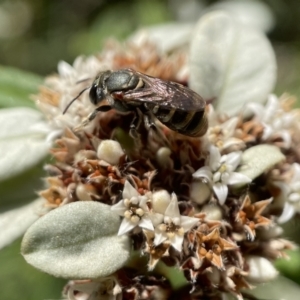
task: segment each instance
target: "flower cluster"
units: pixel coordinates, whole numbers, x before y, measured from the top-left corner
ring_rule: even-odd
[[[185,53],[176,51],[170,55],[162,54],[148,41],[139,45],[128,44],[126,51],[117,43],[109,44],[103,52],[95,57],[77,59],[73,66],[60,62],[58,75],[49,77],[37,98],[39,107],[47,116],[54,128],[64,130],[51,151],[55,159],[54,163],[44,168],[50,173],[46,181],[49,187],[39,193],[45,198],[47,206],[58,211],[64,206],[72,206],[72,202],[94,202],[109,206],[111,213],[121,219],[115,235],[128,237],[133,250],[139,253],[138,257],[133,255],[129,264],[116,268],[115,273],[87,278],[75,276],[65,289],[65,296],[70,299],[169,299],[173,292],[168,276],[160,269],[163,264],[180,271],[187,280],[185,287],[177,291],[178,299],[224,299],[226,293],[233,295],[239,299],[243,299],[243,289],[249,289],[254,283],[272,280],[278,274],[271,262],[284,255],[284,250],[293,248],[292,243],[282,239],[279,221],[286,221],[299,211],[300,195],[299,139],[297,134],[300,124],[297,111],[292,108],[290,98],[286,96],[278,99],[271,94],[266,105],[254,103],[230,116],[218,113],[210,103],[207,108],[209,127],[204,137],[191,138],[170,130],[157,121],[153,130],[142,121],[134,138],[130,134],[133,113],[122,114],[115,110],[99,112],[94,120],[81,130],[74,130],[95,107],[89,102],[88,93],[83,93],[63,117],[61,114],[68,102],[84,88],[92,83],[92,79],[98,72],[108,69],[133,68],[148,75],[187,84],[188,78],[185,71],[187,61]],[[22,243],[25,257],[33,251],[28,244],[32,236],[28,233],[29,237]],[[90,218],[107,226],[92,210]],[[98,232],[87,233],[93,229],[85,228],[83,232],[94,239]],[[102,254],[116,260],[113,244],[111,252]],[[85,253],[81,246],[80,255]],[[76,213],[71,218],[76,220]]]

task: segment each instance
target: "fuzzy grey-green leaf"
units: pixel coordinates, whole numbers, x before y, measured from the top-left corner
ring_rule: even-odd
[[[236,171],[243,174],[247,176],[252,179],[254,179],[278,163],[284,160],[285,156],[283,155],[278,147],[271,145],[264,144],[262,145],[255,146],[248,149],[243,153],[241,163],[241,167]]]
[[[197,24],[191,41],[190,52],[190,68],[189,83],[190,87],[204,98],[213,100],[214,107],[217,111],[231,115],[236,114],[244,105],[250,101],[264,103],[269,93],[273,90],[276,80],[276,64],[275,55],[270,43],[261,31],[240,23],[231,15],[222,11],[215,11],[204,15]]]
[[[255,297],[254,299],[279,299],[292,300],[299,299],[300,290],[299,285],[292,281],[282,276],[278,276],[276,279],[270,282],[258,285],[255,289],[249,290],[247,290],[247,294],[251,295]]]
[[[17,108],[8,108],[0,110],[0,147],[1,151],[0,162],[0,181],[6,180],[20,174],[38,164],[41,160],[45,158],[52,143],[46,140],[46,135],[51,131],[51,127],[45,122],[41,113],[31,108],[19,107]]]
[[[116,236],[120,225],[120,218],[110,210],[110,206],[101,203],[90,201],[81,201],[68,204],[52,211],[42,217],[30,227],[23,238],[21,251],[28,263],[43,271],[58,277],[77,279],[97,278],[107,276],[119,269],[125,264],[130,255],[130,245],[128,236]]]

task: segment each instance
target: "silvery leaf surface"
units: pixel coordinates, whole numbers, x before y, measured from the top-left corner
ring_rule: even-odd
[[[122,267],[126,262],[130,255],[130,244],[128,236],[116,236],[120,225],[120,219],[118,215],[112,212],[110,206],[100,203],[92,201],[80,201],[68,204],[58,208],[43,216],[28,229],[23,238],[21,251],[27,262],[38,269],[58,277],[77,279],[93,279],[107,276],[113,273]]]
[[[44,199],[39,198],[26,205],[4,212],[0,214],[0,229],[1,227],[0,236],[0,249],[8,245],[21,236],[28,228],[31,225],[39,218],[39,212],[43,202],[44,202]]]
[[[299,298],[300,290],[300,286],[288,279],[282,276],[278,276],[276,279],[267,283],[262,284],[258,285],[255,289],[249,290],[247,290],[247,293],[256,297],[259,299],[271,299],[278,300],[282,299],[287,300],[294,300]]]
[[[149,39],[150,41],[154,42],[160,51],[164,52],[168,52],[180,47],[185,46],[190,42],[190,38],[194,27],[194,23],[169,23],[165,24],[161,24],[144,28],[138,31],[131,36],[129,40],[135,43],[139,44]]]
[[[264,32],[270,32],[274,28],[275,24],[275,18],[273,13],[270,7],[262,1],[256,0],[237,1],[235,0],[226,0],[224,1],[218,2],[208,7],[206,11],[221,10],[229,13],[234,16],[235,19],[242,23],[258,29]]]
[[[240,165],[241,165],[237,171],[240,173],[245,175],[252,179],[254,179],[266,171],[267,171],[278,163],[282,162],[286,158],[282,153],[279,148],[273,145],[263,144],[262,145],[258,145],[250,148],[244,151],[242,155],[242,159]]]
[[[259,30],[240,23],[234,19],[234,17],[224,12],[216,11],[207,14],[200,18],[195,28],[192,38],[190,48],[190,62],[189,60],[190,73],[189,86],[206,100],[212,102],[217,111],[231,115],[235,115],[247,102],[265,102],[268,95],[273,89],[276,81],[276,62],[274,52],[269,42],[263,33]]]
[[[50,132],[50,128],[43,119],[43,115],[39,112],[30,108],[21,107],[19,108],[8,108],[0,110],[0,181],[2,181],[17,175],[27,170],[35,165],[42,160],[46,156],[51,145],[51,143],[46,140],[46,135]]]

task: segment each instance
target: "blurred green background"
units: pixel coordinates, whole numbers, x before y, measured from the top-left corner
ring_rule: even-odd
[[[83,1],[73,0],[8,0],[0,2],[0,65],[17,68],[34,73],[31,82],[37,82],[34,86],[24,84],[24,89],[18,92],[20,97],[32,93],[37,92],[36,87],[45,75],[56,71],[58,61],[63,60],[71,63],[80,54],[91,54],[99,51],[107,37],[114,37],[122,40],[141,27],[172,21],[196,21],[202,9],[210,5],[221,1],[139,0],[126,1],[118,0],[87,0]],[[278,63],[278,82],[275,92],[280,94],[286,91],[300,98],[300,21],[300,0],[265,0],[274,18],[274,27],[267,32],[276,52]],[[54,278],[38,271],[26,264],[20,254],[20,239],[0,252],[0,300],[4,299],[13,300],[61,299],[61,291],[65,281]],[[37,168],[29,174],[24,174],[18,178],[0,184],[1,205],[10,206],[33,199],[34,195],[34,190],[38,190],[42,185],[41,181],[35,179],[33,185],[31,179],[40,177],[41,168]],[[289,262],[280,260],[277,265],[284,274],[300,284],[300,252],[293,251]],[[294,221],[286,226],[286,234],[292,240],[300,242],[299,223]],[[26,192],[7,194],[10,189],[16,186],[17,182],[29,187]],[[12,69],[9,88],[13,91],[14,81],[22,82],[22,75],[16,76]],[[1,85],[1,71],[8,72],[0,66],[0,87],[4,92],[8,84]],[[0,107],[6,106],[0,103]],[[188,9],[189,4],[192,9]]]

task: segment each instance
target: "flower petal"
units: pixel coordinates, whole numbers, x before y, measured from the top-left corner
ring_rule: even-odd
[[[218,148],[214,146],[211,146],[209,152],[209,162],[208,164],[212,170],[212,171],[216,171],[220,164],[221,156],[220,152]]]
[[[125,210],[126,212],[126,206],[125,208],[124,201],[122,200],[117,203],[111,206],[111,210],[118,214],[119,215],[123,217],[124,215]]]
[[[213,189],[219,201],[220,205],[223,205],[225,203],[228,193],[228,189],[227,185],[221,183],[217,183],[213,185]]]
[[[167,208],[165,212],[165,216],[167,216],[171,218],[176,218],[180,217],[180,214],[178,204],[177,197],[175,193],[172,193],[171,200],[171,201]]]
[[[125,218],[123,218],[122,222],[119,228],[118,235],[119,236],[124,234],[130,231],[138,225],[134,224],[127,219]]]
[[[156,226],[157,226],[157,225],[162,223],[164,218],[164,215],[159,213],[153,213],[149,214],[149,216],[151,219],[153,225]]]
[[[162,243],[167,240],[167,236],[161,233],[162,232],[155,231],[155,235],[154,242],[155,245],[158,245]]]
[[[210,184],[212,181],[212,179],[213,175],[211,171],[210,167],[206,166],[204,167],[203,167],[199,169],[194,173],[193,172],[193,177],[196,178],[200,179],[202,178],[206,179]]]
[[[173,237],[174,238],[170,240],[171,244],[177,251],[181,252],[182,248],[183,239],[184,237],[182,236],[176,235]]]
[[[242,152],[240,151],[236,151],[238,152],[233,152],[228,154],[226,158],[226,164],[228,164],[232,166],[232,170],[235,170],[239,164],[241,160]]]
[[[251,114],[251,115],[254,114],[259,121],[262,121],[265,110],[265,108],[262,104],[253,102],[249,102],[251,103],[247,103],[247,105],[245,107],[245,113],[246,115]]]
[[[278,223],[284,223],[288,221],[293,217],[295,213],[295,209],[294,206],[287,202],[286,202],[284,206],[283,212],[282,213],[278,219],[277,218]]]
[[[146,229],[150,231],[154,231],[154,229],[152,221],[150,217],[146,215],[144,215],[141,219],[141,220],[138,225],[139,225],[139,227]]]
[[[140,195],[136,189],[129,183],[130,182],[126,180],[124,185],[123,194],[122,192],[123,198],[124,199],[130,199],[132,197],[139,197]]]
[[[233,135],[235,128],[236,128],[239,121],[239,118],[237,117],[232,117],[223,123],[222,124],[222,131],[224,131],[225,132],[227,137],[231,137]]]
[[[180,219],[180,223],[181,227],[185,230],[183,231],[186,232],[195,226],[199,221],[199,220],[200,219],[191,217],[185,216],[181,216]]]
[[[229,139],[225,140],[222,146],[222,149],[226,149],[230,147],[238,148],[240,149],[245,147],[245,144],[243,140],[236,138],[227,138]]]

